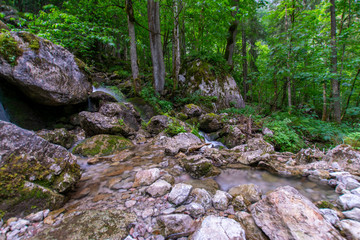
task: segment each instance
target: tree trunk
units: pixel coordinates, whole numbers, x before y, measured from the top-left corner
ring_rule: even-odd
[[[330,61],[331,65],[330,69],[332,74],[333,74],[331,81],[332,90],[333,106],[333,117],[336,122],[341,123],[341,115],[340,94],[340,87],[338,78],[337,73],[337,58],[336,37],[336,25],[335,4],[335,0],[330,0],[331,6],[330,5],[331,23],[331,44],[332,52]]]
[[[231,24],[228,31],[228,35],[225,53],[225,59],[228,63],[230,65],[234,64],[233,63],[233,54],[235,49],[236,41],[237,30],[239,22],[236,18],[236,15],[239,8],[239,0],[234,0],[234,5],[232,6],[236,6],[236,11],[234,11],[233,10],[232,15],[235,19]]]
[[[138,85],[139,71],[137,61],[136,38],[135,33],[135,29],[134,25],[135,21],[133,9],[132,4],[132,0],[126,0],[126,10],[127,14],[128,28],[130,39],[130,53],[131,65],[133,81],[133,85],[135,93],[137,96],[139,90],[138,87],[139,83]]]
[[[292,101],[291,87],[290,68],[290,63],[291,45],[291,39],[289,31],[288,33],[289,27],[289,20],[286,4],[285,7],[285,30],[287,33],[287,41],[289,46],[287,54],[287,72],[288,70],[287,77],[287,86],[288,104],[288,109],[289,113],[291,113]]]
[[[327,117],[327,103],[326,88],[326,82],[324,79],[323,86],[323,106],[322,117],[322,121],[326,121]]]
[[[351,97],[353,93],[354,88],[356,83],[357,77],[359,76],[360,72],[360,68],[359,68],[355,77],[353,81],[353,84],[352,84],[350,93],[348,97],[346,105],[343,111],[343,116],[342,114],[341,120],[345,115],[346,111],[349,105]]]
[[[153,71],[154,87],[156,92],[162,94],[164,90],[165,80],[165,70],[163,54],[162,49],[160,30],[160,21],[159,6],[159,2],[152,0],[148,0],[147,4],[148,10],[148,20],[150,40],[150,47],[152,59],[153,67]]]
[[[242,51],[243,75],[243,80],[244,96],[244,101],[248,100],[247,99],[248,87],[247,80],[248,82],[248,71],[247,54],[247,47],[246,38],[245,25],[243,21],[242,24]]]
[[[173,75],[174,79],[173,84],[173,90],[175,91],[177,88],[181,62],[180,61],[180,50],[179,21],[179,4],[178,0],[174,0],[173,5],[174,3],[174,20],[173,39]]]

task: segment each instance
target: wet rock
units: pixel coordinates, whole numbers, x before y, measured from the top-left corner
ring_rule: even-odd
[[[248,206],[248,203],[253,203],[258,201],[261,200],[261,190],[257,185],[251,184],[245,184],[235,187],[231,188],[228,192],[231,196],[235,197],[241,195],[244,199]]]
[[[360,152],[353,149],[351,146],[347,145],[339,145],[333,149],[329,150],[325,156],[324,161],[331,163],[335,162],[339,164],[341,168],[355,175],[360,175]]]
[[[340,176],[336,177],[337,178],[335,179],[339,182],[343,183],[345,186],[346,190],[353,190],[360,187],[360,183],[351,176]]]
[[[165,195],[171,188],[171,184],[163,180],[158,180],[148,187],[146,191],[148,193],[153,197],[159,197]]]
[[[39,103],[45,105],[56,106],[63,105],[76,104],[87,101],[88,94],[92,92],[92,86],[84,70],[85,64],[74,57],[75,56],[61,46],[53,44],[49,41],[27,32],[10,32],[8,38],[13,38],[16,42],[16,47],[17,51],[11,56],[0,56],[0,77],[15,86],[30,98]]]
[[[220,132],[221,139],[220,137],[220,139],[223,144],[230,148],[243,144],[246,142],[246,133],[245,135],[239,125],[226,125]]]
[[[344,211],[343,213],[346,218],[351,219],[357,221],[359,221],[360,223],[360,208],[355,208],[349,211]]]
[[[325,154],[321,151],[318,149],[313,149],[310,148],[306,149],[302,149],[296,154],[295,159],[296,163],[299,164],[305,164],[317,161],[321,161],[324,158]]]
[[[198,106],[194,104],[188,104],[184,106],[183,111],[189,118],[198,117],[203,113],[203,110]]]
[[[118,136],[101,134],[102,135],[96,135],[86,139],[81,143],[76,146],[73,150],[73,153],[88,157],[95,156],[103,156],[110,155],[123,150],[129,148],[133,146],[132,142],[122,137]]]
[[[54,144],[56,144],[64,147],[68,149],[72,147],[72,146],[75,142],[76,138],[76,136],[72,134],[64,128],[59,128],[61,129],[49,130],[42,130],[37,132],[37,135]]]
[[[202,208],[209,209],[212,205],[212,198],[211,196],[205,189],[201,188],[194,188],[191,193],[191,197],[194,199],[193,202],[198,203],[202,206],[204,207]]]
[[[135,176],[135,180],[133,186],[133,187],[146,186],[150,185],[160,178],[161,174],[160,169],[156,168],[151,168],[153,169],[142,170],[137,172]]]
[[[241,95],[238,87],[233,77],[229,75],[219,77],[214,74],[213,70],[214,66],[202,60],[197,59],[192,61],[187,62],[182,68],[181,73],[182,73],[179,77],[179,89],[181,93],[181,97],[188,95],[201,94],[199,95],[210,97],[216,97],[216,100],[214,99],[215,106],[221,109],[232,107],[243,108],[245,104]],[[211,102],[207,101],[204,107],[210,107]]]
[[[147,126],[147,128],[148,132],[155,135],[158,134],[167,128],[169,124],[169,119],[167,116],[163,115],[158,115],[153,117],[152,117],[149,122]]]
[[[179,205],[186,201],[192,189],[192,187],[193,186],[182,183],[177,183],[179,184],[174,185],[168,197],[168,201],[176,205]]]
[[[231,195],[226,192],[218,190],[214,196],[212,200],[212,201],[214,208],[221,211],[222,210],[226,210],[228,208],[229,200],[231,200]]]
[[[340,205],[342,206],[344,210],[349,210],[355,208],[360,208],[360,196],[353,194],[345,194],[341,196],[340,196],[338,200]]]
[[[337,212],[335,210],[331,209],[323,208],[324,209],[319,209],[324,218],[333,225],[336,225],[340,220],[338,216],[337,217]]]
[[[357,240],[359,240],[360,238],[360,222],[351,220],[342,220],[340,223],[340,227],[345,233],[348,239]]]
[[[221,217],[212,216],[208,216],[202,221],[201,225],[190,239],[193,240],[220,239],[223,240],[229,240],[234,239],[245,240],[245,232],[239,223],[232,219]]]
[[[55,228],[49,227],[31,239],[37,240],[58,239],[58,240],[77,239],[124,239],[128,234],[127,226],[136,220],[136,216],[134,214],[114,209],[109,210],[90,210],[82,211],[75,215],[69,215]]]
[[[189,215],[183,214],[171,214],[169,215],[163,215],[157,218],[158,224],[159,224],[163,231],[163,235],[170,238],[171,235],[176,236],[176,234],[179,234],[176,238],[182,237],[179,235],[182,234],[182,236],[187,236],[194,232],[194,221]]]
[[[198,145],[202,143],[200,139],[196,136],[194,134],[188,133],[181,133],[173,137],[168,137],[162,136],[156,139],[154,144],[160,147],[165,148],[165,152],[169,155],[176,155],[179,151],[183,151],[185,152],[190,146],[194,145]]]
[[[210,114],[203,114],[199,119],[199,124],[200,122],[199,129],[200,129],[207,133],[214,132],[215,132],[223,128],[224,124],[222,120],[222,116],[221,115],[217,115],[213,113],[208,113]]]
[[[249,240],[267,240],[269,239],[256,224],[253,218],[249,213],[241,211],[236,213],[236,217],[245,231],[246,239]]]
[[[202,155],[192,155],[182,159],[182,164],[186,171],[194,178],[200,178],[206,176],[206,177],[213,176],[220,174],[213,165],[211,160],[202,157]]]
[[[6,205],[1,205],[2,210],[7,211],[11,209],[12,215],[26,210],[32,212],[31,205],[38,201],[35,194],[30,191],[39,191],[44,194],[37,195],[44,199],[39,203],[35,203],[39,207],[37,211],[42,208],[51,208],[57,206],[62,203],[63,198],[54,197],[64,192],[72,189],[80,177],[80,169],[76,162],[76,157],[68,152],[64,147],[52,144],[30,131],[22,129],[11,123],[0,121],[0,165],[2,166],[0,170],[0,175],[4,177],[2,182],[2,187],[12,190],[7,192],[8,195],[2,195],[2,199],[10,198]],[[36,182],[40,182],[50,187],[43,191],[41,187],[32,187],[36,185],[29,182],[26,189],[20,187],[25,184],[24,178]],[[30,197],[24,202],[19,198],[21,194]],[[57,200],[62,200],[59,202],[53,202]],[[45,201],[48,197],[49,201]]]
[[[286,185],[285,187],[279,187],[272,192],[267,194],[265,198],[250,206],[251,213],[256,223],[270,239],[344,239],[331,224],[324,219],[318,209],[313,203],[303,196],[295,189]]]

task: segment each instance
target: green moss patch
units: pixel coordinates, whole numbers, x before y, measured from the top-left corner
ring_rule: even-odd
[[[16,65],[16,61],[18,57],[22,56],[23,52],[23,50],[18,47],[18,43],[15,40],[11,35],[10,32],[4,32],[0,34],[0,54],[10,65],[14,66]]]
[[[26,42],[29,44],[29,48],[30,48],[36,52],[38,53],[40,48],[39,38],[35,35],[27,32],[19,32],[19,36]]]
[[[97,135],[87,139],[83,142],[74,148],[73,153],[89,157],[92,156],[103,156],[112,154],[115,152],[123,150],[132,147],[133,145],[130,141],[124,138],[119,136],[109,135]]]

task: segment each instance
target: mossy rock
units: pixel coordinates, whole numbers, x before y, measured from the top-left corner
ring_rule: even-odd
[[[116,152],[132,147],[133,145],[130,141],[122,137],[113,135],[107,135],[103,134],[101,135],[96,135],[92,137],[87,139],[83,142],[78,145],[74,148],[73,153],[88,157],[93,156],[101,156],[110,155]]]
[[[203,130],[203,131],[208,133],[217,131],[223,128],[224,124],[223,117],[220,115],[219,115],[212,113],[207,113],[209,114],[204,114],[200,116],[199,123],[200,121],[199,129]]]
[[[61,129],[49,130],[42,130],[36,133],[39,135],[39,136],[50,142],[64,147],[68,149],[74,144],[76,140],[76,136],[67,131],[65,128],[59,128]]]
[[[0,20],[0,31],[4,29],[5,30],[10,31],[9,27],[3,22]]]
[[[192,177],[197,179],[202,177],[206,177],[215,176],[219,174],[221,174],[220,173],[216,167],[214,167],[211,160],[204,158],[200,155],[193,155],[195,156],[190,156],[184,159],[182,159],[182,164],[185,169]]]
[[[33,50],[34,50],[37,54],[40,48],[39,38],[35,35],[31,33],[27,32],[19,32],[19,36],[27,43],[28,43],[28,47]]]
[[[18,57],[22,56],[23,52],[24,51],[20,48],[19,48],[18,44],[15,40],[11,35],[10,32],[2,32],[4,33],[0,33],[0,56],[2,56],[9,64],[13,66],[16,65],[16,61]]]

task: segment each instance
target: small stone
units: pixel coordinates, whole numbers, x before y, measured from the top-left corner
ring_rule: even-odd
[[[19,221],[13,222],[11,223],[10,226],[11,231],[18,230],[19,230],[26,226],[30,224],[30,221],[28,220],[22,219],[17,220]]]
[[[198,203],[202,205],[205,209],[212,207],[212,198],[210,194],[205,189],[201,188],[196,188],[191,192],[191,196],[195,199],[193,201]]]
[[[229,202],[229,199],[233,198],[231,196],[231,195],[223,191],[217,190],[215,195],[214,196],[212,200],[214,208],[218,210],[226,210],[228,206]]]
[[[186,206],[186,210],[189,211],[190,215],[194,218],[198,218],[205,214],[205,210],[203,206],[201,204],[194,202],[190,203],[190,204]]]
[[[151,168],[153,169],[142,170],[137,172],[135,176],[135,180],[133,186],[133,187],[146,186],[150,185],[155,182],[159,177],[160,179],[160,169],[156,168]]]
[[[125,202],[125,206],[126,208],[130,208],[134,206],[136,203],[136,201],[134,200],[130,200]]]
[[[163,180],[158,180],[147,188],[146,192],[150,194],[153,197],[159,197],[165,195],[171,188],[171,184]]]
[[[339,203],[343,208],[345,210],[349,210],[355,208],[360,208],[360,196],[353,194],[345,194],[339,197]]]
[[[351,219],[357,221],[359,221],[360,223],[360,208],[355,208],[349,211],[344,211],[343,213],[346,218]]]
[[[261,190],[257,185],[251,184],[243,184],[232,188],[227,192],[234,197],[241,195],[244,199],[246,201],[251,202],[249,203],[254,203],[260,200],[261,200]]]
[[[169,202],[170,202],[176,205],[179,205],[186,201],[192,189],[192,187],[193,186],[182,183],[181,183],[174,185],[174,186],[170,193],[168,197]]]
[[[33,213],[31,214],[26,217],[26,219],[32,222],[38,222],[43,220],[44,218],[44,211],[39,211],[41,212]]]
[[[169,215],[163,215],[157,218],[159,226],[163,229],[165,237],[166,236],[168,236],[172,234],[181,233],[186,233],[189,235],[193,232],[194,232],[196,225],[195,227],[194,221],[189,215],[183,214],[173,214]]]
[[[161,212],[163,215],[166,215],[174,213],[176,209],[174,208],[168,208],[164,210]]]
[[[341,228],[345,233],[348,239],[359,240],[360,238],[360,222],[351,220],[343,220],[339,222],[341,223],[340,224]]]
[[[149,208],[145,209],[142,213],[142,218],[145,219],[148,217],[153,215],[154,211],[152,208]]]
[[[321,213],[327,221],[331,223],[332,225],[336,225],[340,220],[338,216],[337,217],[337,212],[334,210],[325,208],[323,209],[319,209]]]
[[[234,198],[232,203],[236,209],[240,210],[244,210],[246,207],[245,201],[243,197],[240,195],[238,196],[237,196]]]

